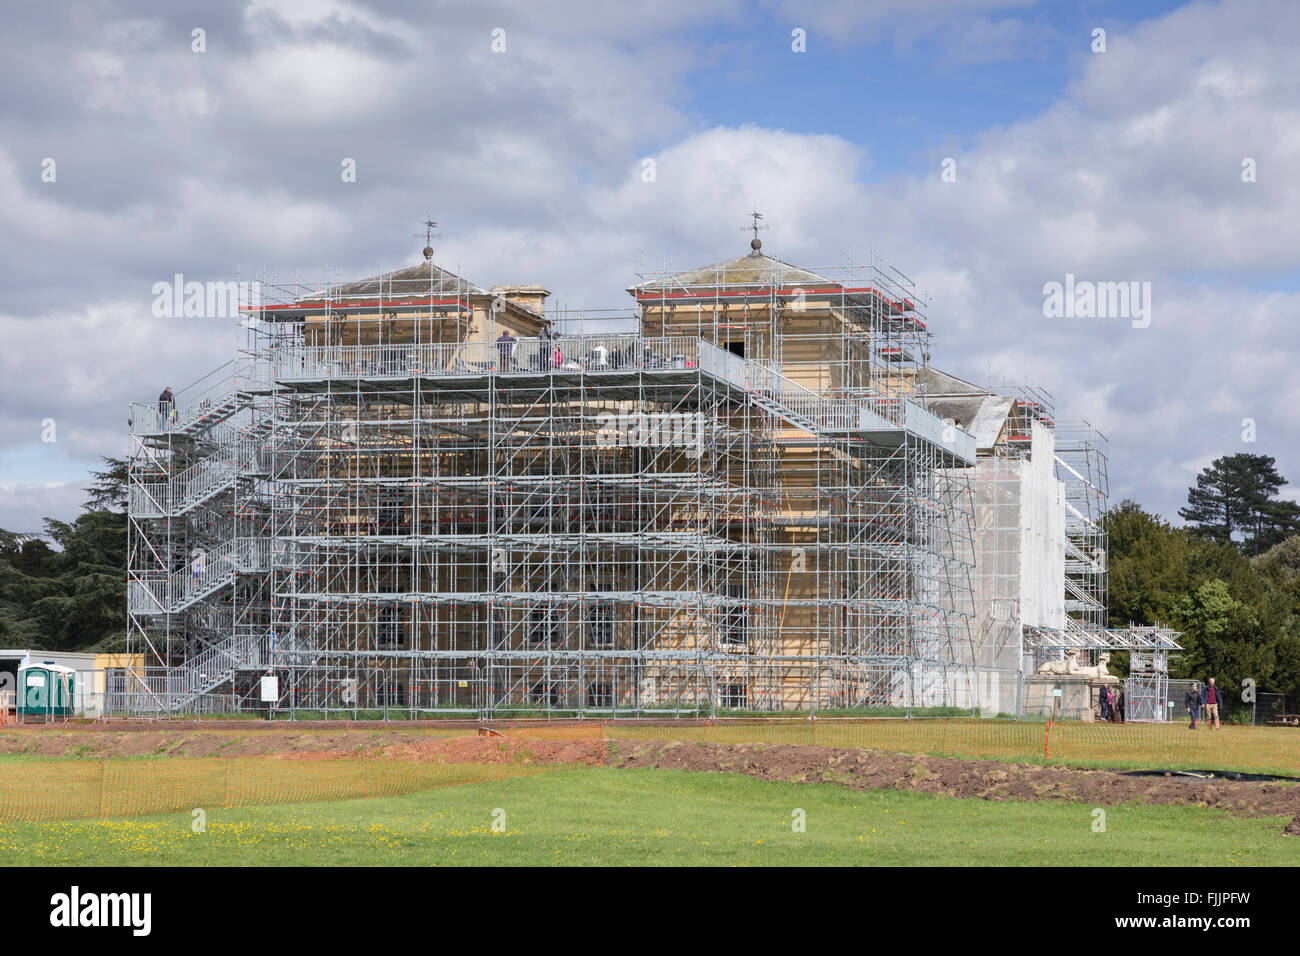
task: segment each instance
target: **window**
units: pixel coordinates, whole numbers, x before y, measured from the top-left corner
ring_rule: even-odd
[[[400,608],[393,606],[387,606],[380,609],[377,621],[376,642],[378,647],[394,647],[399,646],[405,642],[405,632],[404,623],[401,618]]]
[[[405,534],[409,532],[409,521],[400,497],[394,496],[386,496],[380,499],[378,510],[379,533],[389,535]]]
[[[611,568],[607,566],[599,567],[588,565],[588,580],[590,589],[599,592],[611,592],[619,590],[619,584],[618,580],[619,572],[618,567]]]
[[[590,684],[588,691],[588,698],[587,702],[589,707],[611,707],[613,702],[612,688],[610,684],[601,682]]]
[[[735,340],[726,343],[726,350],[734,354],[743,359],[745,356],[745,344],[743,340]]]
[[[728,584],[725,589],[725,596],[735,602],[725,607],[723,615],[723,643],[748,647],[749,640],[748,629],[748,608],[745,603],[746,595],[744,586],[739,584]]]
[[[607,604],[600,604],[591,607],[588,612],[588,622],[591,648],[613,648],[614,642],[613,607]]]
[[[549,476],[548,468],[540,466],[532,466],[528,472],[529,476],[538,480],[523,485],[525,496],[525,506],[530,519],[536,521],[547,521],[551,519],[553,510],[552,505],[552,494],[550,488],[550,482],[546,480]]]
[[[728,709],[746,709],[748,705],[746,688],[744,684],[739,682],[732,682],[721,686],[719,706]]]
[[[554,609],[548,608],[537,608],[530,613],[528,632],[530,641],[534,644],[554,644],[558,629]]]

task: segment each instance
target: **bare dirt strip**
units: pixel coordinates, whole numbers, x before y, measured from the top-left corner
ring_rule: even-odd
[[[996,801],[1051,800],[1109,806],[1127,803],[1195,806],[1221,809],[1238,816],[1300,815],[1300,784],[1198,779],[1176,776],[1134,777],[1111,771],[978,760],[944,758],[877,751],[792,745],[736,744],[611,740],[605,763],[622,768],[647,767],[687,771],[740,773],[768,780],[795,783],[834,783],[856,790],[882,789]]]

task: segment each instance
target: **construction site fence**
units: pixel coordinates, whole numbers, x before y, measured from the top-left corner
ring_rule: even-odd
[[[507,733],[488,731],[413,741],[362,751],[339,750],[246,756],[160,756],[95,759],[25,755],[0,757],[0,820],[27,821],[117,817],[250,806],[397,796],[436,788],[489,782],[604,763],[605,749],[603,728],[598,725],[520,728]]]
[[[970,717],[856,718],[820,717],[594,721],[497,721],[475,726],[446,721],[409,725],[409,732],[394,734],[395,743],[358,750],[274,753],[283,742],[273,726],[264,724],[243,734],[245,742],[268,735],[252,747],[272,751],[249,756],[39,756],[36,736],[59,731],[28,726],[13,733],[27,737],[0,758],[0,820],[33,821],[124,816],[262,805],[398,796],[439,787],[492,782],[563,769],[600,766],[626,742],[663,741],[676,745],[791,746],[868,750],[994,761],[1048,763],[1119,771],[1259,774],[1300,779],[1300,751],[1295,728],[1181,723],[1039,722]],[[185,746],[218,751],[237,739],[238,724],[215,722],[198,731],[188,730]],[[86,742],[61,740],[59,750],[94,748],[96,728],[85,728]],[[162,725],[133,725],[142,734]],[[333,729],[368,726],[332,724]]]
[[[831,699],[814,708],[800,701],[781,709],[746,709],[734,693],[735,683],[719,678],[715,693],[647,702],[598,687],[604,698],[598,701],[578,687],[558,701],[549,691],[540,698],[514,695],[484,679],[459,681],[436,707],[428,696],[397,682],[370,687],[358,682],[348,700],[341,691],[328,701],[297,702],[290,679],[282,677],[277,700],[262,701],[258,679],[241,680],[239,689],[188,694],[180,669],[159,668],[79,670],[66,686],[58,682],[39,694],[18,692],[13,673],[0,673],[0,724],[123,719],[146,720],[217,718],[296,720],[359,720],[498,719],[521,718],[605,720],[754,716],[775,719],[791,717],[997,717],[1034,723],[1088,719],[1130,723],[1188,723],[1188,689],[1204,689],[1205,681],[1132,675],[1113,684],[1120,706],[1103,714],[1096,698],[1088,705],[1052,696],[1054,684],[1037,676],[986,669],[933,686],[900,686],[895,706],[863,706],[848,699]],[[1300,726],[1300,715],[1292,714],[1286,695],[1251,688],[1224,690],[1218,716],[1221,724]]]

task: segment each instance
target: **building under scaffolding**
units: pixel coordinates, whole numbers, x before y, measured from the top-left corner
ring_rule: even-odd
[[[1108,467],[1106,436],[1086,421],[1055,422],[1054,399],[1043,389],[1028,385],[985,388],[927,367],[927,406],[969,429],[975,440],[975,617],[974,658],[977,683],[972,705],[987,713],[1026,714],[1028,684],[1041,665],[1073,654],[1080,665],[1096,665],[1103,655],[1129,654],[1130,672],[1123,686],[1135,720],[1165,720],[1169,657],[1180,650],[1175,631],[1156,626],[1109,627],[1106,610]]]
[[[477,287],[431,261],[359,282],[270,289],[246,309],[247,346],[234,361],[177,394],[171,404],[132,404],[128,600],[131,646],[150,666],[125,678],[134,707],[155,712],[273,706],[291,711],[639,714],[977,704],[978,668],[1024,668],[1019,586],[992,615],[986,579],[1005,574],[981,558],[974,517],[984,462],[1032,462],[1021,436],[1052,435],[1045,414],[1006,398],[964,418],[944,405],[959,400],[929,365],[930,330],[910,280],[880,265],[811,272],[764,255],[756,238],[749,254],[688,273],[641,277],[624,333],[561,335],[542,286]],[[1104,574],[1104,545],[1084,534],[1067,554],[1063,526],[1056,603],[1071,599],[1063,575]],[[991,619],[1017,631],[1016,660],[990,649]],[[1037,481],[1056,481],[1049,449]],[[1076,586],[1105,605],[1095,581]]]

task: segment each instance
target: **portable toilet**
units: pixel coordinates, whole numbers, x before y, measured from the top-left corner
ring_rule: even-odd
[[[17,711],[18,717],[71,717],[74,711],[76,672],[72,668],[48,662],[26,665],[18,671],[18,690]]]

